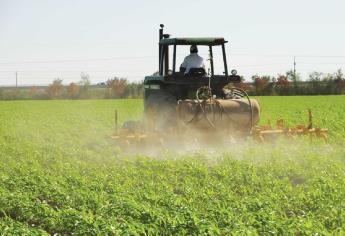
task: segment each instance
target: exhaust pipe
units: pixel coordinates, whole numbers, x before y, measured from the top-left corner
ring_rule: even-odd
[[[161,70],[160,72],[161,67],[161,63],[162,57],[161,59],[162,55],[162,47],[159,43],[159,66],[158,69],[159,67],[159,74],[161,74]],[[159,34],[159,42],[160,42],[161,39],[163,39],[163,34],[164,24],[160,24]]]

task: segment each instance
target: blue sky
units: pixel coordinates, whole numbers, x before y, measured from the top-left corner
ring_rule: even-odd
[[[14,84],[14,71],[18,71],[19,84],[48,84],[55,78],[61,78],[66,83],[79,80],[81,71],[88,73],[93,83],[104,81],[113,76],[121,76],[133,80],[139,80],[157,70],[157,31],[160,23],[166,24],[166,31],[174,36],[222,36],[229,40],[227,49],[230,68],[235,68],[247,78],[254,74],[264,75],[265,74],[276,75],[292,68],[293,64],[293,55],[296,55],[297,69],[304,77],[314,70],[332,73],[339,68],[345,69],[345,20],[344,16],[345,2],[338,0],[321,1],[297,0],[284,1],[272,0],[251,1],[247,0],[239,1],[203,1],[190,0],[186,1],[149,1],[129,0],[125,1],[53,0],[0,0],[0,85]],[[179,60],[183,58],[181,53]]]

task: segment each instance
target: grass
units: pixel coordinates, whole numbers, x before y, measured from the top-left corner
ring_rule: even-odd
[[[143,109],[141,100],[28,101],[0,102],[0,231],[2,235],[42,235],[46,234],[69,235],[103,234],[116,235],[192,235],[207,234],[211,235],[276,234],[296,235],[325,234],[344,234],[345,220],[345,151],[344,147],[345,129],[345,96],[322,96],[316,97],[258,97],[262,108],[262,121],[284,117],[289,125],[307,121],[307,109],[312,108],[316,125],[330,129],[330,144],[310,143],[304,139],[296,141],[280,141],[274,144],[258,145],[250,141],[218,152],[203,150],[192,153],[177,154],[172,151],[156,156],[128,156],[115,147],[109,138],[113,128],[114,109],[119,109],[120,123],[128,119],[140,119]]]

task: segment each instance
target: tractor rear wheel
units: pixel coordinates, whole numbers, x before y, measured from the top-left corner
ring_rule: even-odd
[[[167,91],[163,90],[159,90],[153,91],[145,98],[144,106],[145,112],[145,116],[147,121],[154,130],[161,131],[167,131],[171,128],[174,128],[176,125],[177,114],[176,113],[176,106],[177,104],[176,97]]]

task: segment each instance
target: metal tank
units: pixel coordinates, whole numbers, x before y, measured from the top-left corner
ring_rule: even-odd
[[[182,100],[178,102],[177,109],[178,120],[180,124],[198,130],[205,130],[226,131],[235,132],[239,131],[244,132],[249,132],[258,122],[260,118],[260,107],[258,103],[255,99],[214,99],[199,101],[201,100]]]

